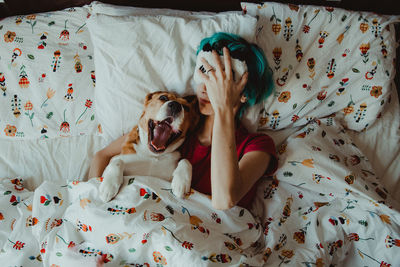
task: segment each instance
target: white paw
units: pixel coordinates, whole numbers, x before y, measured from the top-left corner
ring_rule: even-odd
[[[99,187],[99,195],[100,199],[104,202],[109,202],[112,198],[116,196],[123,181],[123,162],[120,160],[114,160],[107,166],[103,174],[103,180]]]
[[[116,184],[105,182],[106,180],[106,178],[105,176],[104,179],[99,188],[99,195],[100,199],[104,202],[109,202],[113,197],[117,195],[120,186],[117,186]],[[107,178],[111,178],[109,177],[107,177]]]
[[[173,178],[171,184],[172,192],[175,196],[179,198],[183,198],[185,194],[190,192],[191,186],[192,171],[192,167],[189,161],[185,159],[184,159],[179,162],[177,167],[173,173]]]

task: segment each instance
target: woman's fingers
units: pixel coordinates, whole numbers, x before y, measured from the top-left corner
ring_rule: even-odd
[[[223,47],[224,60],[225,70],[225,74],[228,79],[231,79],[232,77],[232,72],[231,59],[229,51],[229,49],[225,47]]]
[[[203,64],[206,71],[206,72],[202,74],[205,75],[206,75],[208,79],[207,80],[213,79],[211,80],[216,80],[216,71],[208,62],[205,58],[201,58],[201,60]]]
[[[212,50],[213,60],[216,67],[215,66],[216,70],[216,74],[220,77],[224,77],[222,76],[223,70],[223,68],[222,63],[220,59],[220,57],[216,51],[214,50]]]
[[[210,74],[208,73],[214,70],[214,69],[208,62],[206,59],[202,57],[201,59],[201,63],[202,62],[204,67],[206,71],[205,73],[208,74]]]

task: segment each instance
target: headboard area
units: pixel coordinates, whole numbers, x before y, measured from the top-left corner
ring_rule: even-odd
[[[141,7],[160,8],[165,8],[194,11],[210,11],[217,12],[229,10],[240,10],[240,0],[217,0],[188,1],[182,0],[158,1],[114,0],[102,0],[101,2],[120,5]],[[65,8],[76,6],[82,6],[93,1],[90,0],[9,0],[5,0],[0,5],[0,17],[6,16],[27,14],[31,13],[58,10]],[[303,4],[324,6],[337,7],[351,10],[376,12],[382,14],[400,14],[400,7],[394,5],[394,1],[390,0],[371,1],[355,0],[299,0],[295,1],[285,0],[277,0],[273,2],[290,3],[299,5]],[[247,1],[249,2],[260,2],[262,1]]]

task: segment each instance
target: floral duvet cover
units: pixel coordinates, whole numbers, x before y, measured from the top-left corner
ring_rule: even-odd
[[[260,216],[264,230],[265,249],[264,254],[267,266],[400,266],[400,222],[399,203],[392,198],[372,169],[369,161],[352,141],[346,131],[334,115],[327,118],[313,121],[289,137],[279,148],[280,160],[279,168],[274,177],[265,178],[260,184],[253,213]]]
[[[0,242],[1,247],[0,260],[11,266],[71,266],[75,264],[95,264],[102,260],[108,266],[188,266],[211,266],[215,265],[238,266],[394,266],[400,262],[400,217],[399,208],[375,175],[367,159],[348,137],[344,129],[331,117],[312,122],[288,138],[280,148],[280,165],[274,177],[263,177],[260,182],[255,202],[251,211],[238,207],[225,211],[212,210],[209,197],[192,190],[184,199],[176,199],[171,192],[170,183],[155,177],[125,177],[124,185],[115,199],[108,203],[103,203],[98,196],[98,188],[103,178],[96,178],[86,182],[75,181],[64,184],[45,182],[33,192],[24,189],[22,180],[17,178],[0,180]]]
[[[238,206],[228,211],[216,211],[211,208],[211,201],[207,196],[193,191],[184,199],[176,199],[171,192],[170,183],[154,177],[139,177],[125,177],[125,184],[115,199],[108,203],[103,203],[98,196],[98,188],[103,178],[96,178],[86,182],[73,182],[63,185],[45,182],[34,192],[30,192],[23,188],[21,179],[3,179],[0,187],[1,192],[0,208],[2,217],[0,262],[6,262],[8,266],[69,266],[85,264],[94,266],[102,262],[109,266],[186,266],[191,263],[195,266],[211,266],[217,264],[226,264],[230,266],[238,266],[242,263],[261,266],[263,262],[261,255],[256,255],[255,242],[262,237],[262,229],[250,212]]]

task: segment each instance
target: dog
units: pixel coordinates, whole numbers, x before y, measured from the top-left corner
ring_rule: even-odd
[[[123,181],[123,176],[133,175],[152,176],[161,178],[171,182],[171,188],[174,195],[180,198],[190,191],[192,175],[192,166],[188,160],[182,159],[178,149],[184,141],[186,136],[194,131],[200,117],[198,109],[197,97],[193,95],[185,97],[179,97],[175,93],[158,91],[146,96],[144,103],[144,109],[137,125],[131,130],[122,146],[120,154],[112,158],[103,173],[103,180],[99,188],[99,196],[106,203],[116,196]]]

